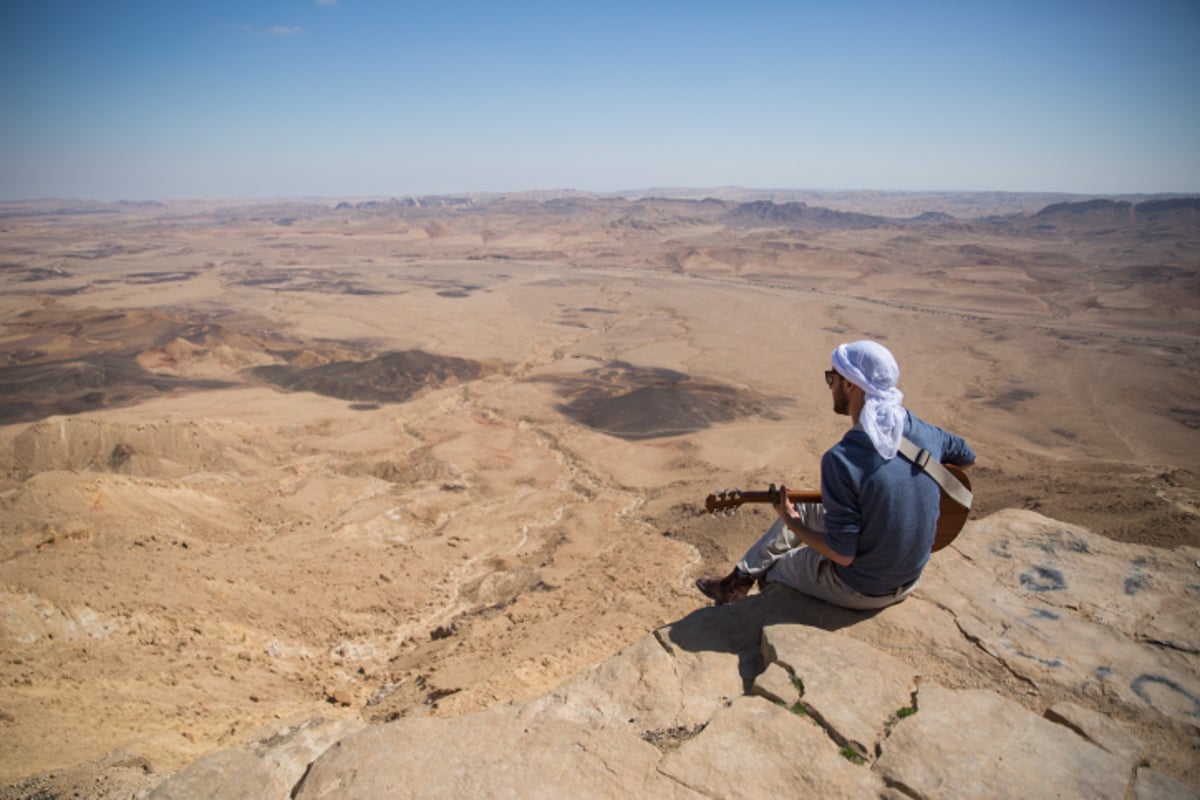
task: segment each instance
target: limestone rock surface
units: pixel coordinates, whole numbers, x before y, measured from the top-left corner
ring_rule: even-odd
[[[877,767],[883,781],[911,796],[975,798],[1015,797],[1055,797],[1124,798],[1133,764],[1088,742],[1066,726],[1057,725],[992,692],[977,690],[950,690],[932,684],[921,689],[918,699],[919,713],[899,723],[885,743]]]
[[[590,727],[550,717],[523,722],[510,706],[455,719],[415,718],[369,728],[334,745],[314,763],[295,793],[297,800],[336,798],[340,800],[373,800],[377,798],[544,798],[579,797],[620,798],[638,796],[686,799],[699,797],[657,770],[659,754],[654,746],[618,730]]]
[[[852,748],[862,757],[873,757],[873,743],[882,738],[887,723],[899,710],[910,707],[916,690],[918,675],[903,662],[869,645],[815,628],[796,625],[771,625],[764,630],[764,657],[768,663],[784,665],[802,688],[801,701],[808,714],[813,715],[840,745]]]
[[[261,732],[243,747],[220,751],[200,759],[158,786],[150,795],[151,800],[184,800],[188,798],[211,796],[238,796],[284,800],[304,775],[310,763],[331,745],[362,728],[364,723],[357,719],[332,720],[320,717],[289,720],[277,728]]]
[[[843,757],[830,743],[827,733],[816,722],[758,698],[740,698],[728,708],[720,710],[703,732],[663,759],[661,771],[708,798],[821,797],[876,797],[884,790],[884,784],[874,772]]]

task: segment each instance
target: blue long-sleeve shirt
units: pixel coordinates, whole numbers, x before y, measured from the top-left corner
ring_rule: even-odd
[[[821,484],[826,544],[840,555],[854,556],[850,566],[833,565],[837,574],[847,585],[864,594],[885,594],[918,578],[928,561],[936,531],[940,502],[940,487],[916,465],[899,455],[887,461],[877,454],[867,434],[857,425],[823,456],[821,464]],[[904,435],[939,461],[963,466],[975,462],[975,453],[963,439],[907,413]]]

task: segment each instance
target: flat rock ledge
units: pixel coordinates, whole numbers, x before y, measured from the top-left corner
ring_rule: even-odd
[[[412,717],[370,727],[354,721],[298,720],[235,749],[210,754],[152,789],[149,798],[517,798],[1068,798],[1200,798],[1200,640],[1197,614],[1200,585],[1196,550],[1167,551],[1116,543],[1030,512],[1007,511],[970,523],[957,543],[936,556],[916,593],[902,604],[874,613],[845,612],[777,585],[729,607],[705,607],[652,633],[540,698],[455,718]]]

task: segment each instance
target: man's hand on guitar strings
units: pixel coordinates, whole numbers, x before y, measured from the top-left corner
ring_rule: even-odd
[[[798,515],[792,503],[788,498],[788,491],[785,485],[778,486],[778,493],[775,505],[775,509],[781,520],[787,525],[790,521],[798,519]]]

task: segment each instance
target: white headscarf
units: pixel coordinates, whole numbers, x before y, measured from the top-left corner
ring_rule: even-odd
[[[906,414],[902,406],[903,394],[896,387],[899,376],[899,367],[891,353],[883,346],[873,341],[862,340],[849,344],[839,345],[832,353],[832,366],[838,373],[865,391],[866,399],[859,421],[881,457],[888,461],[896,455],[903,432]]]

